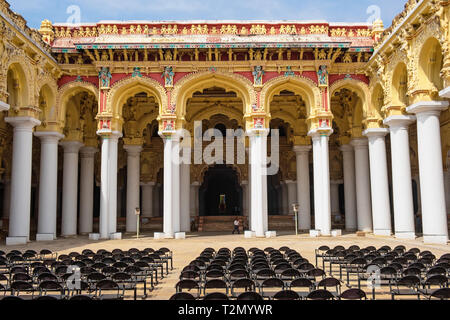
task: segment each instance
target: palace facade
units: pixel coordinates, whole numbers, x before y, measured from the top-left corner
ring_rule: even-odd
[[[71,25],[43,21],[39,30],[30,29],[23,17],[11,11],[7,2],[0,0],[0,166],[2,218],[7,244],[22,244],[35,239],[39,241],[88,234],[94,238],[119,239],[123,232],[136,232],[138,218],[134,209],[141,208],[141,223],[155,225],[156,236],[179,237],[195,226],[208,231],[208,217],[239,217],[253,236],[261,237],[284,221],[293,225],[294,203],[298,203],[298,228],[314,235],[330,236],[336,228],[410,240],[421,235],[426,243],[447,243],[450,199],[450,77],[449,0],[409,0],[387,30],[379,20],[373,24],[288,21],[104,21]],[[177,162],[178,152],[196,139],[196,122],[202,134],[215,129],[213,137],[203,137],[200,153],[210,151],[211,145],[226,144],[216,135],[230,129],[243,131],[244,159],[240,162],[234,154],[237,144],[225,150],[229,161],[197,162],[194,150],[191,155],[192,163]],[[279,146],[279,170],[269,174],[265,165],[276,139]],[[182,128],[191,138],[178,135]],[[278,129],[279,138],[275,139],[272,129]]]

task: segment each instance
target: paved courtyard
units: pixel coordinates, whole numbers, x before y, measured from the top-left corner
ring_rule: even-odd
[[[23,250],[32,249],[37,251],[45,247],[59,254],[68,253],[73,251],[80,252],[87,248],[92,250],[105,249],[110,251],[116,248],[123,249],[136,248],[140,249],[149,248],[158,249],[162,247],[166,247],[172,250],[174,259],[174,270],[157,285],[154,291],[148,293],[147,299],[165,300],[170,298],[175,292],[175,285],[182,269],[198,256],[205,247],[212,247],[217,250],[223,247],[234,248],[239,246],[249,249],[254,246],[263,249],[270,246],[278,249],[283,246],[287,246],[298,251],[304,257],[314,264],[315,259],[314,250],[323,245],[331,247],[338,245],[348,247],[355,244],[364,247],[371,245],[378,248],[384,245],[394,247],[401,244],[408,248],[417,247],[422,251],[429,250],[438,257],[445,253],[450,253],[450,245],[424,245],[420,239],[407,241],[369,235],[365,237],[358,237],[354,234],[350,234],[337,238],[310,238],[307,234],[297,235],[282,233],[277,238],[265,239],[245,239],[243,235],[235,235],[220,233],[204,233],[200,234],[189,234],[185,240],[154,240],[151,234],[144,234],[137,240],[135,236],[125,235],[124,240],[91,241],[86,237],[80,236],[76,238],[62,239],[52,242],[32,242],[25,246],[9,246],[1,245],[0,249],[7,252],[13,249]],[[138,296],[142,296],[142,292],[138,292]],[[132,297],[127,295],[127,299]]]

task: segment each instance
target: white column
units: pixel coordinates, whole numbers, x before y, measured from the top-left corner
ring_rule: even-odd
[[[251,180],[251,213],[252,229],[256,234],[257,237],[265,237],[265,233],[268,225],[267,206],[267,139],[268,130],[261,130],[258,132],[249,132],[250,146]]]
[[[385,137],[389,131],[388,129],[380,128],[374,128],[372,129],[367,129],[364,133],[369,139],[370,168],[371,190],[372,205],[373,229],[375,235],[391,236],[392,232],[390,203],[387,161]]]
[[[314,229],[317,230],[321,230],[322,228],[321,218],[322,208],[321,194],[322,190],[322,177],[321,179],[322,169],[320,159],[321,150],[320,135],[316,134],[312,136],[313,148],[313,168],[314,180],[313,178],[314,184],[314,222],[315,220]]]
[[[293,207],[292,205],[297,203],[297,183],[298,182],[289,180],[287,181],[286,181],[288,193],[288,211],[285,212],[286,215],[292,215],[294,214]]]
[[[109,203],[109,170],[110,160],[109,162],[111,140],[108,135],[102,136],[101,159],[101,177],[100,206],[99,229],[100,239],[109,239],[109,210],[110,212]]]
[[[156,184],[154,188],[154,192],[153,197],[154,201],[153,202],[153,217],[159,217],[161,216],[160,203],[160,198],[161,186],[160,184]]]
[[[331,197],[331,213],[332,217],[340,217],[339,198],[339,186],[342,182],[338,180],[336,181],[331,181],[331,187],[330,191]]]
[[[10,109],[10,105],[5,102],[1,101],[0,102],[0,112],[7,111]]]
[[[11,175],[11,196],[10,207],[9,230],[9,235],[6,240],[6,245],[21,244],[25,244],[29,241],[30,225],[31,178],[32,170],[32,143],[33,127],[40,125],[40,121],[31,117],[7,117],[4,121],[14,126],[13,141],[12,168]]]
[[[146,183],[141,183],[142,197],[142,208],[141,213],[142,217],[146,218],[150,218],[156,216],[154,211],[153,208],[154,199],[158,199],[153,197],[155,183],[153,182],[150,182]]]
[[[181,171],[180,184],[181,182],[180,191],[180,204],[181,202],[180,211],[180,232],[190,232],[190,200],[191,200],[190,195],[190,185],[191,187],[190,178],[190,164],[186,164],[182,163],[180,166]]]
[[[41,141],[40,176],[39,179],[39,208],[37,233],[36,240],[52,240],[56,239],[57,221],[57,192],[58,158],[58,143],[64,136],[57,132],[36,132],[35,136],[39,137]]]
[[[448,227],[445,197],[441,139],[440,132],[440,113],[448,109],[449,101],[430,101],[428,102],[419,102],[407,108],[408,112],[416,114],[417,122],[419,168],[421,188],[422,216],[424,243],[441,243],[446,244],[448,240]]]
[[[134,210],[140,206],[140,155],[142,150],[142,146],[132,145],[125,145],[124,148],[127,153],[127,183],[126,206],[126,233],[136,233],[137,229],[137,217]]]
[[[80,215],[79,230],[80,234],[89,234],[93,232],[93,216],[94,194],[94,177],[95,157],[95,153],[99,150],[93,147],[84,147],[80,149]]]
[[[360,139],[353,139],[351,143],[354,147],[355,153],[355,167],[356,185],[357,215],[357,222],[359,231],[369,232],[373,230],[371,203],[370,173],[369,164],[369,160],[368,141],[365,137]]]
[[[78,169],[79,151],[83,144],[78,141],[65,141],[60,143],[64,150],[63,179],[63,189],[62,212],[62,220],[61,235],[64,237],[73,236],[77,236],[77,224],[78,202]]]
[[[310,185],[309,162],[309,153],[312,148],[311,146],[295,146],[294,150],[296,153],[297,177],[297,201],[299,205],[298,219],[299,223],[299,230],[311,230],[311,218],[310,195]]]
[[[282,212],[279,213],[282,215],[287,215],[289,211],[289,204],[288,191],[288,187],[285,180],[284,182],[281,182],[282,201]]]
[[[449,166],[447,170],[444,174],[445,184],[446,203],[446,206],[447,214],[450,214],[450,170]]]
[[[109,150],[108,181],[109,185],[108,192],[109,206],[108,237],[111,238],[117,239],[121,238],[121,234],[117,232],[117,210],[118,190],[117,186],[118,166],[118,140],[122,137],[122,133],[118,132],[113,132],[109,139]]]
[[[340,150],[342,151],[343,157],[344,183],[345,210],[345,229],[348,231],[356,231],[357,227],[356,199],[355,161],[354,160],[354,151],[352,146],[348,144],[341,146]]]
[[[4,185],[3,204],[3,214],[2,218],[9,218],[10,214],[10,210],[11,192],[11,183],[10,179],[5,179],[3,183]]]
[[[409,125],[415,121],[415,116],[402,116],[391,116],[384,120],[384,123],[390,127],[391,146],[392,178],[393,197],[394,207],[394,217],[395,237],[403,239],[415,239],[415,229],[412,184],[410,159],[409,138],[408,129]]]

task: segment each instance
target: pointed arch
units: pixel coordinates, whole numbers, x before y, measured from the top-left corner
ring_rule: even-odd
[[[334,82],[330,87],[330,97],[338,90],[346,88],[351,90],[357,93],[358,97],[361,99],[362,107],[363,118],[367,118],[367,116],[371,114],[371,95],[370,90],[367,84],[361,81],[353,79],[344,79]]]
[[[57,94],[56,105],[56,113],[49,112],[49,116],[47,121],[59,121],[61,124],[64,123],[66,115],[67,103],[70,98],[79,93],[84,91],[85,92],[87,91],[93,94],[98,102],[99,96],[99,91],[97,87],[93,84],[89,82],[79,81],[74,81],[66,84],[59,89]]]

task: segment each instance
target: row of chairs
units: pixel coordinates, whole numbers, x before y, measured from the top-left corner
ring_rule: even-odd
[[[144,293],[143,298],[147,297],[147,283],[152,291],[158,282],[158,277],[162,278],[169,273],[169,265],[173,270],[173,254],[169,249],[163,248],[156,250],[149,248],[142,250],[133,248],[125,251],[118,249],[112,251],[100,250],[96,252],[86,249],[79,253],[75,252],[59,255],[48,250],[37,253],[31,250],[23,253],[17,250],[8,253],[0,252],[0,290],[5,296],[9,295],[30,298],[45,296],[50,296],[60,299],[66,299],[75,296],[84,295],[92,299],[123,299],[126,291],[133,291],[136,300],[138,287],[143,285]]]

